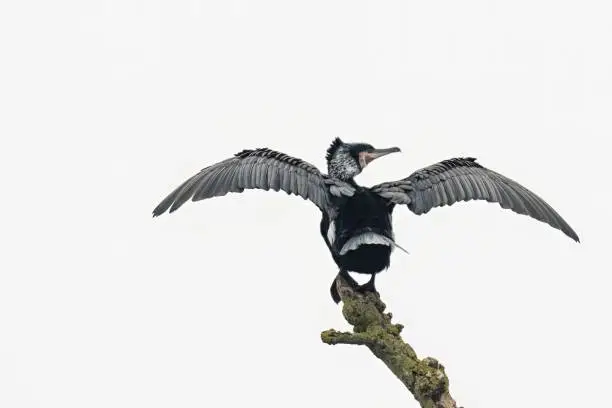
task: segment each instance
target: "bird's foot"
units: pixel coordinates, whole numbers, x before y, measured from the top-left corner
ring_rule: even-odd
[[[336,285],[336,280],[334,279],[330,288],[330,292],[333,300],[337,305],[341,300],[341,298],[338,292]]]
[[[360,287],[356,281],[345,271],[340,271],[336,278],[333,281],[330,288],[330,292],[333,300],[337,305],[341,300],[336,284],[336,280],[340,277],[344,278],[344,279],[353,289],[357,291]]]
[[[375,285],[373,279],[366,283],[357,287],[356,291],[364,295],[368,294],[369,293],[373,293],[377,296],[379,297],[380,296],[378,292],[375,287]]]

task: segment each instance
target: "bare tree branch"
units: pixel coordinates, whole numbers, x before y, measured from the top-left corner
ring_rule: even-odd
[[[391,323],[392,313],[384,313],[386,306],[376,294],[369,293],[365,295],[353,290],[342,277],[338,277],[335,282],[343,304],[343,314],[345,318],[353,327],[353,332],[341,332],[331,329],[321,333],[321,338],[324,343],[332,345],[340,344],[363,345],[367,346],[373,354],[383,362],[408,389],[423,408],[458,408],[449,391],[449,382],[442,365],[436,360],[430,357],[420,360],[411,346],[403,341],[400,335],[403,325]]]

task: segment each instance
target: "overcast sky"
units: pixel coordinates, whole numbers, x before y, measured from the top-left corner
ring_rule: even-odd
[[[547,200],[575,229],[584,243],[578,244],[547,225],[484,202],[463,203],[418,217],[403,207],[394,210],[396,240],[411,253],[394,252],[391,266],[376,282],[396,321],[405,324],[404,336],[421,357],[436,356],[447,368],[453,397],[466,408],[606,406],[611,377],[610,288],[610,147],[612,100],[612,8],[606,1],[237,1],[116,1],[4,1],[0,6],[0,172],[3,202],[0,268],[0,406],[8,408],[82,408],[286,406],[418,407],[410,394],[366,348],[323,345],[318,337],[323,329],[348,327],[327,291],[337,270],[318,232],[320,213],[312,203],[280,193],[254,191],[185,205],[179,212],[152,220],[150,211],[168,192],[201,168],[246,148],[269,147],[298,156],[324,169],[324,151],[335,136],[403,150],[369,166],[357,181],[366,185],[405,177],[417,169],[455,156],[475,156],[482,164],[520,182]]]

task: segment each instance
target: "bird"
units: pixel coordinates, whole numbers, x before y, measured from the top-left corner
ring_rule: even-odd
[[[246,149],[225,160],[204,168],[181,184],[163,199],[153,210],[153,217],[176,211],[188,200],[197,201],[253,189],[280,191],[309,200],[321,211],[320,233],[339,270],[330,288],[331,297],[337,304],[341,300],[335,284],[337,278],[342,277],[351,286],[362,293],[376,292],[375,279],[377,274],[389,268],[391,254],[396,248],[403,250],[395,241],[392,223],[393,210],[398,206],[406,207],[416,215],[426,214],[433,208],[449,206],[461,201],[484,200],[548,224],[561,231],[576,242],[580,242],[578,235],[560,215],[540,197],[517,182],[481,165],[473,157],[451,158],[420,169],[405,178],[368,187],[359,185],[354,179],[374,160],[401,151],[398,147],[378,149],[367,143],[347,143],[336,137],[326,151],[327,175],[306,161],[269,148]],[[370,275],[368,282],[361,285],[352,277],[352,273]]]

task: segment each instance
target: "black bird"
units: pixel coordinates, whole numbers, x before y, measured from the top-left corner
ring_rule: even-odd
[[[314,166],[300,159],[266,148],[241,151],[230,158],[206,168],[187,180],[166,197],[153,211],[153,216],[159,216],[167,210],[171,213],[180,207],[188,200],[197,201],[247,189],[280,190],[312,201],[323,212],[320,227],[323,238],[340,270],[339,274],[361,291],[375,291],[374,279],[376,274],[389,267],[391,250],[398,246],[394,240],[391,217],[395,205],[404,205],[417,215],[425,214],[433,208],[453,204],[459,201],[482,200],[499,203],[502,207],[547,223],[579,243],[579,237],[554,209],[534,193],[516,182],[477,163],[474,158],[452,158],[421,169],[402,180],[378,184],[370,188],[359,186],[353,179],[372,161],[390,153],[399,152],[400,148],[377,149],[366,143],[345,143],[337,137],[327,151],[326,158],[329,175],[322,173]],[[369,282],[359,287],[348,271],[371,275]],[[336,304],[340,299],[333,282],[330,292]]]

